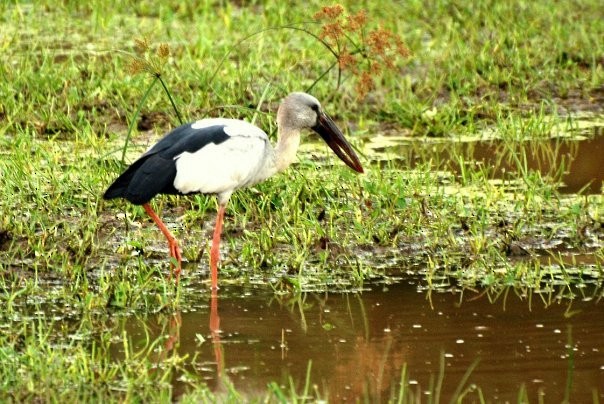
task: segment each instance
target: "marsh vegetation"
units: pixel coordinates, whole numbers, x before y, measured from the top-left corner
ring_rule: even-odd
[[[360,357],[342,354],[348,362],[318,363],[322,350],[287,363],[281,352],[303,351],[330,338],[365,349],[364,369],[376,377],[342,382],[356,397],[404,402],[469,397],[479,402],[511,396],[522,402],[582,395],[581,400],[603,401],[604,352],[581,331],[584,326],[601,335],[604,247],[604,114],[604,17],[599,1],[557,2],[368,2],[363,20],[354,2],[345,5],[344,15],[330,16],[317,1],[297,7],[283,3],[166,1],[46,2],[11,1],[0,4],[0,268],[0,397],[16,401],[98,399],[142,401],[211,400],[301,401],[342,397],[325,380],[359,364]],[[227,212],[220,279],[224,289],[220,317],[224,328],[219,340],[209,332],[208,252],[216,205],[214,197],[158,197],[153,204],[182,241],[185,263],[179,288],[172,283],[164,240],[140,207],[102,200],[103,191],[122,169],[167,131],[183,121],[218,115],[252,120],[274,136],[274,114],[280,98],[291,91],[312,89],[360,153],[367,174],[358,177],[337,161],[316,138],[306,138],[297,163],[281,176],[232,196]],[[435,340],[421,360],[403,353],[420,352],[419,345],[381,335],[385,329],[414,339],[413,324],[436,335],[438,316],[467,319],[474,314],[503,318],[501,323],[463,323],[473,332],[498,338],[507,328],[523,333],[540,323],[565,342],[551,341],[565,356],[546,377],[560,381],[551,385],[537,374],[494,389],[487,375],[514,370],[518,364],[503,360],[482,372],[479,358],[490,350],[465,342],[462,361]],[[264,360],[260,362],[231,362],[243,343]],[[333,37],[335,17],[348,28],[363,23],[348,39]],[[245,325],[272,314],[278,317],[265,328]],[[216,354],[222,353],[227,378],[217,378]],[[426,321],[395,317],[405,310]],[[262,372],[261,384],[241,384]],[[269,363],[262,349],[279,352]],[[424,302],[403,298],[415,290]],[[516,318],[538,315],[512,328]],[[282,374],[260,371],[281,365]],[[390,317],[407,327],[381,322]],[[391,310],[373,312],[376,303]]]

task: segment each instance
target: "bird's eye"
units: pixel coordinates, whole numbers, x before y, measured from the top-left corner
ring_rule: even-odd
[[[318,113],[319,111],[319,105],[315,104],[312,104],[311,107],[312,110]]]

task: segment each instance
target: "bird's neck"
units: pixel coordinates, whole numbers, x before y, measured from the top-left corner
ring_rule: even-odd
[[[279,130],[279,137],[275,149],[275,167],[277,172],[283,171],[296,160],[296,153],[300,143],[300,130],[284,127]]]

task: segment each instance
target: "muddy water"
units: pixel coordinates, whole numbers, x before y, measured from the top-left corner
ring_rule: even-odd
[[[492,303],[484,296],[466,293],[464,301],[459,293],[432,293],[430,299],[413,284],[375,285],[361,293],[337,294],[307,294],[297,298],[276,298],[272,289],[225,287],[220,291],[213,319],[205,303],[198,311],[144,319],[124,319],[123,327],[135,343],[145,344],[145,329],[153,336],[170,335],[169,346],[183,354],[197,355],[191,370],[202,375],[213,389],[220,392],[226,378],[241,392],[250,396],[264,393],[270,380],[289,387],[289,376],[301,392],[309,365],[311,382],[333,402],[365,397],[377,402],[388,399],[394,389],[398,392],[402,366],[407,363],[408,387],[417,396],[435,395],[441,358],[445,363],[440,398],[448,399],[458,387],[465,373],[476,364],[463,388],[474,384],[480,387],[485,398],[490,402],[515,401],[523,385],[531,401],[541,397],[547,402],[560,402],[566,397],[572,397],[574,402],[592,402],[593,396],[604,400],[604,309],[601,289],[595,293],[600,298],[586,298],[586,290],[572,302],[546,304],[537,294],[521,300],[512,292]],[[177,391],[184,387],[176,382]]]
[[[564,193],[600,193],[604,183],[604,136],[597,135],[589,138],[569,139],[564,138],[528,141],[511,145],[497,140],[450,142],[427,142],[419,140],[399,139],[388,137],[378,138],[368,145],[373,159],[382,160],[386,164],[392,164],[393,159],[402,167],[412,168],[418,164],[430,162],[433,169],[448,170],[460,175],[464,165],[482,166],[495,179],[518,178],[518,160],[522,169],[540,172],[542,176],[549,177],[561,182],[560,191]],[[596,128],[601,132],[601,127]]]

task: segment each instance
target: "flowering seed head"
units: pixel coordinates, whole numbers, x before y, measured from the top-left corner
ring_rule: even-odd
[[[342,70],[347,69],[354,68],[357,63],[357,61],[353,55],[345,51],[338,55],[338,60],[339,66]]]
[[[158,57],[162,59],[166,59],[170,54],[170,49],[168,44],[164,43],[162,43],[161,45],[160,43],[157,53]]]
[[[136,52],[139,54],[144,54],[149,48],[149,44],[147,38],[135,38],[135,44]]]
[[[333,20],[337,19],[344,11],[344,7],[340,4],[336,4],[332,6],[326,6],[322,8],[319,12],[315,13],[314,19],[318,20],[322,19]]]
[[[331,39],[336,41],[343,36],[344,32],[342,26],[338,22],[326,24],[322,27],[322,31],[320,37],[323,39],[328,38],[326,39]]]
[[[145,70],[146,68],[146,64],[143,60],[136,58],[133,57],[130,62],[127,69],[128,73],[132,75],[136,75]]]
[[[355,14],[348,16],[348,21],[346,27],[348,31],[353,32],[360,30],[367,22],[367,15],[365,10],[361,10]]]

